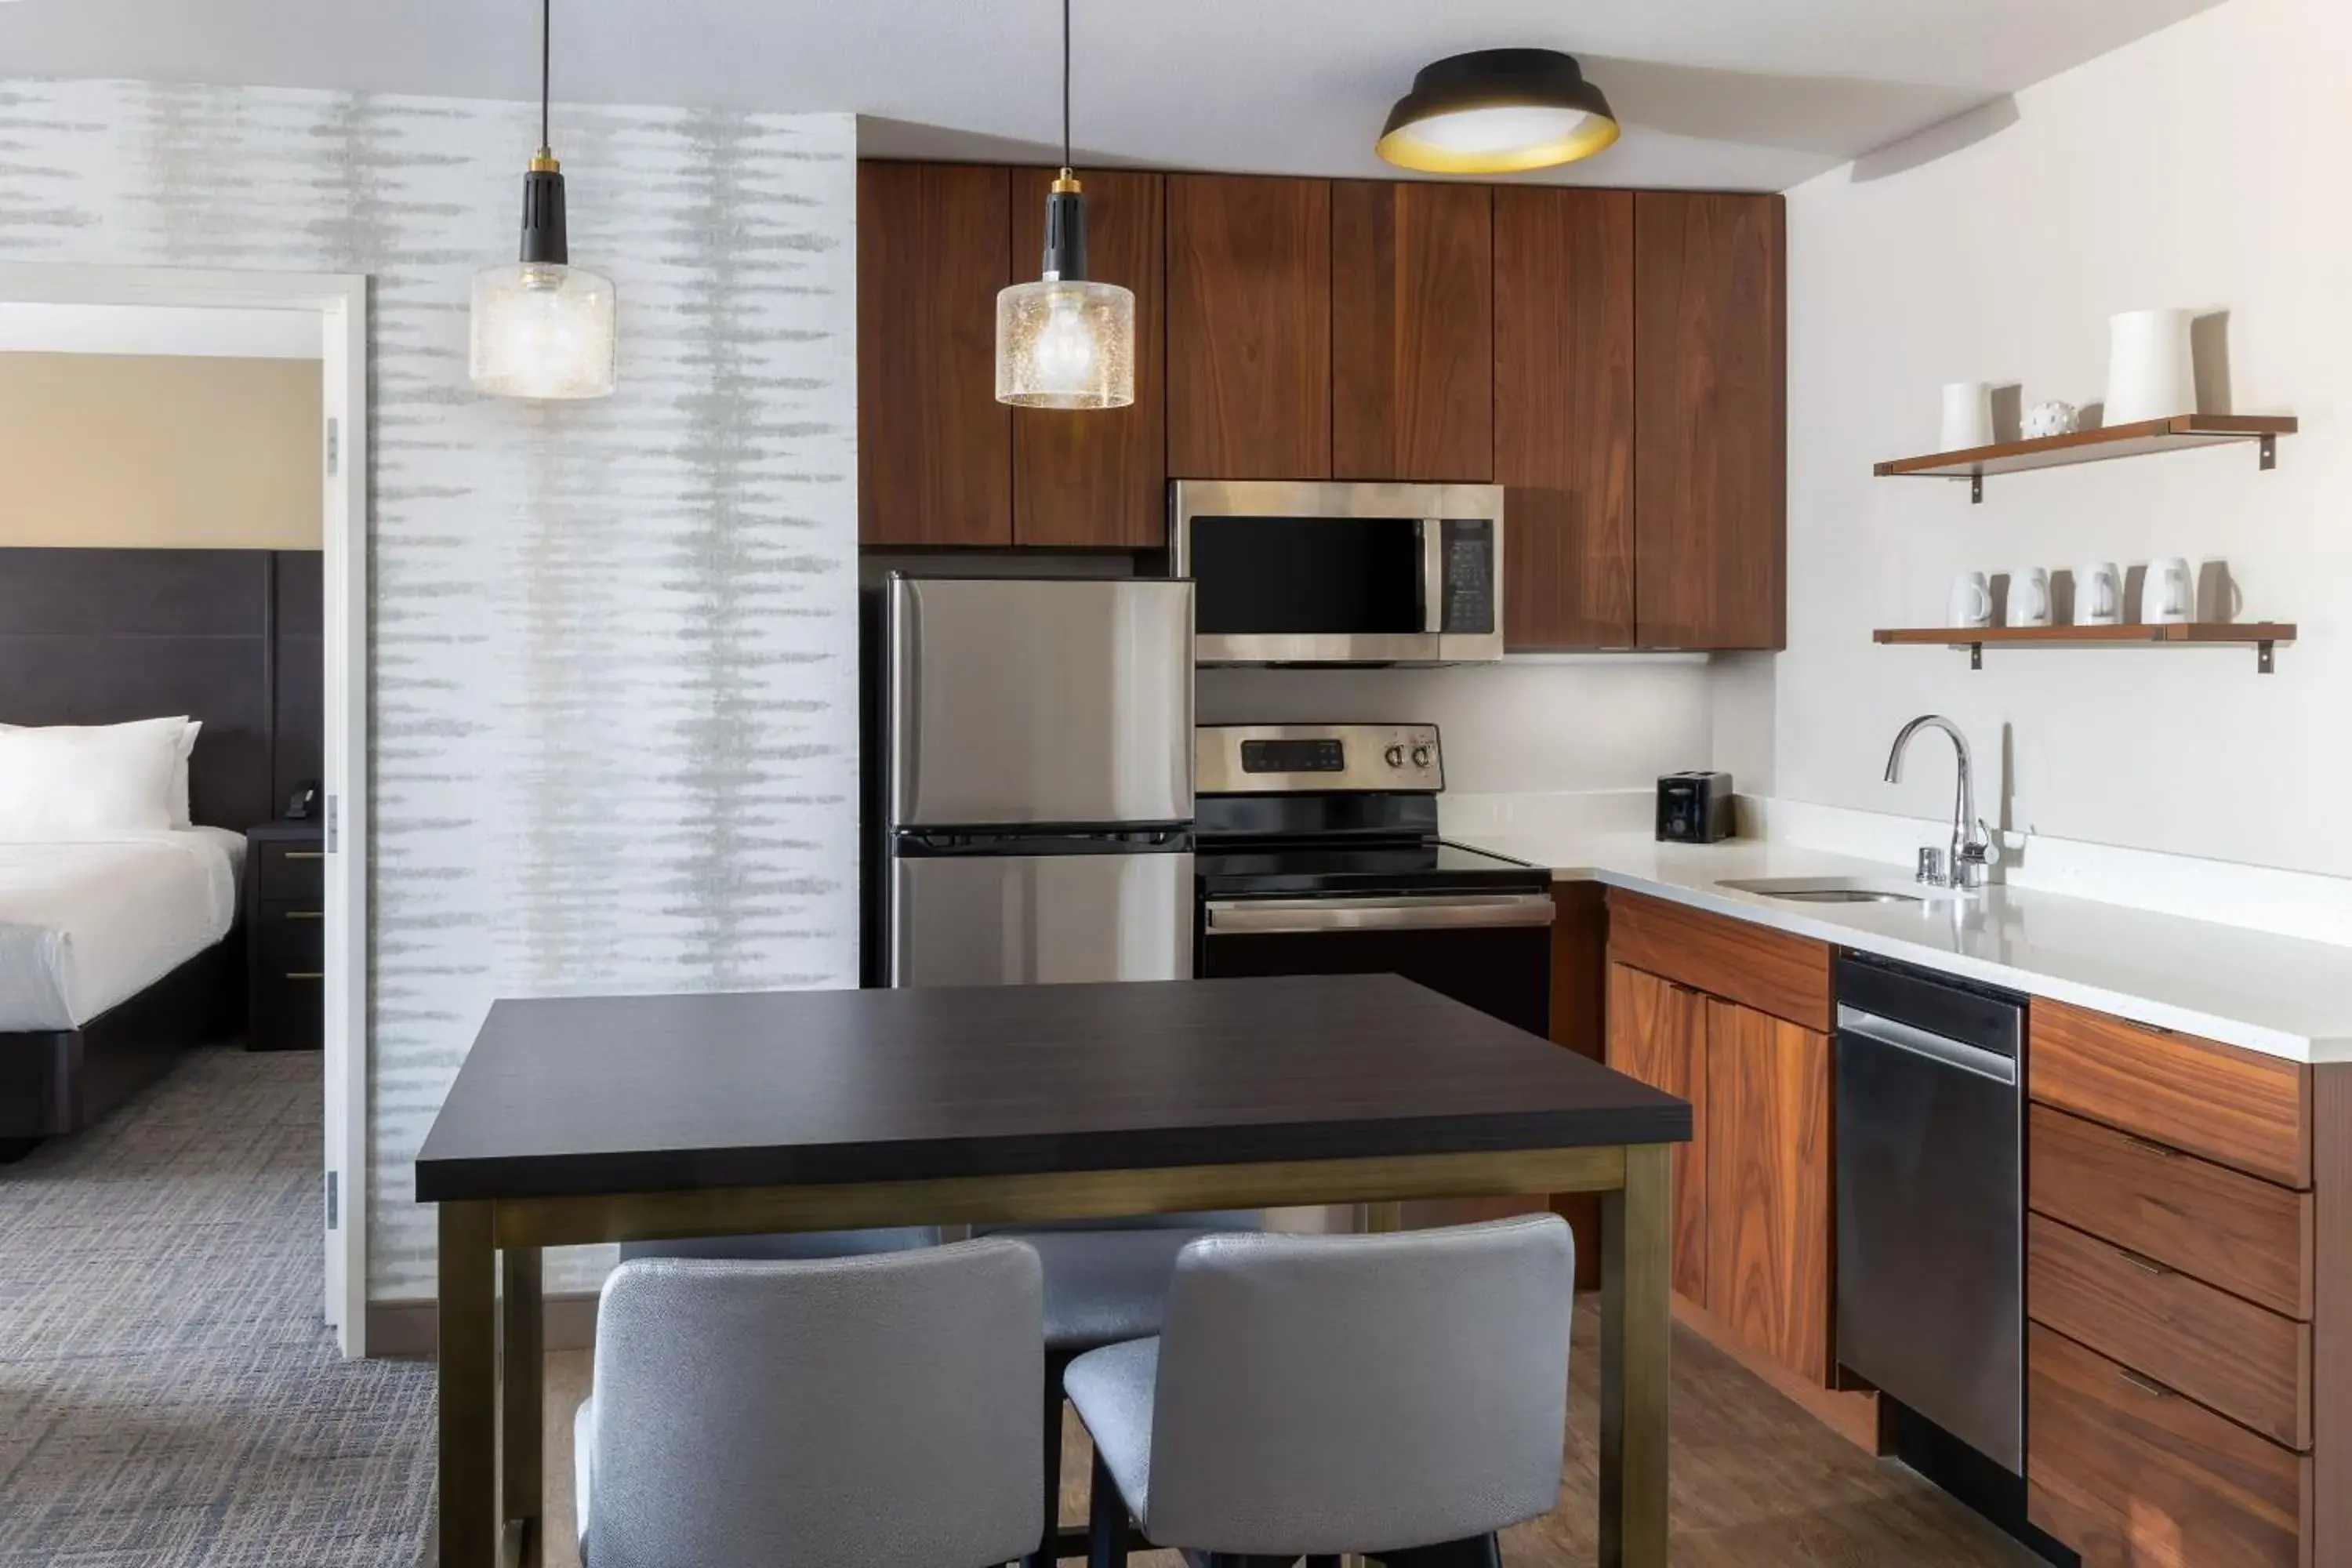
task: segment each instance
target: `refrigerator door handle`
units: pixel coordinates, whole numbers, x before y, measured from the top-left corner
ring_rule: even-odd
[[[1209,900],[1204,909],[1207,933],[1280,934],[1352,931],[1547,926],[1554,922],[1556,909],[1550,894],[1525,894],[1333,899]]]

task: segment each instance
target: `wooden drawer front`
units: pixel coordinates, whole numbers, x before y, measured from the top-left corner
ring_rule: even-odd
[[[314,902],[323,898],[323,851],[315,845],[297,845],[266,842],[258,847],[255,870],[261,897],[266,900],[307,900]]]
[[[2305,1469],[2298,1457],[2173,1394],[2153,1388],[2124,1368],[2043,1326],[2028,1329],[2028,1512],[2032,1522],[2080,1552],[2088,1568],[2296,1568]]]
[[[2029,1204],[2035,1210],[2287,1316],[2307,1321],[2313,1317],[2309,1260],[2313,1237],[2313,1194],[2287,1189],[2039,1104],[2030,1109]]]
[[[323,964],[323,921],[319,911],[296,906],[263,904],[248,939],[254,942],[260,976],[266,982],[321,971]]]
[[[2032,1098],[2297,1188],[2311,1186],[2308,1069],[2296,1063],[2189,1036],[2168,1034],[2063,1004],[2036,1000],[2030,1014],[2029,1085]]]
[[[1611,958],[1822,1033],[1832,1029],[1831,948],[1826,944],[1612,889],[1609,895]]]
[[[2027,1309],[2032,1321],[2046,1325],[2187,1396],[2294,1448],[2309,1448],[2310,1329],[2037,1214],[2028,1220]]]

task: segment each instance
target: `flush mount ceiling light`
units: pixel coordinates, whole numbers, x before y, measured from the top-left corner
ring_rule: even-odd
[[[1576,58],[1555,50],[1504,47],[1456,55],[1433,63],[1417,72],[1412,90],[1393,107],[1375,150],[1392,164],[1425,173],[1490,174],[1519,172],[1580,161],[1607,148],[1619,138],[1618,123],[1601,90],[1585,79]]]
[[[549,141],[551,0],[542,0],[541,142],[526,173],[520,261],[478,271],[472,280],[468,377],[476,390],[490,395],[530,399],[582,399],[605,396],[614,389],[616,342],[615,297],[612,281],[594,272],[569,265],[563,178]]]
[[[998,293],[994,396],[1000,402],[1021,406],[1077,410],[1121,407],[1133,404],[1134,296],[1125,287],[1087,279],[1084,196],[1070,164],[1070,0],[1063,0],[1063,163],[1047,199],[1041,281],[1013,285]]]

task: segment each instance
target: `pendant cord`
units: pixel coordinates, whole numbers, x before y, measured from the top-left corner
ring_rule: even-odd
[[[550,149],[550,82],[551,68],[551,0],[542,0],[541,120],[541,148]]]
[[[1071,98],[1071,0],[1063,0],[1062,124],[1063,135],[1063,166],[1066,171],[1071,165],[1070,107]]]

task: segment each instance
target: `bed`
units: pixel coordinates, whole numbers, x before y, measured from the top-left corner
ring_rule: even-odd
[[[34,832],[0,815],[0,1161],[19,1157],[42,1139],[80,1131],[164,1072],[189,1045],[236,1037],[244,1022],[243,943],[238,891],[247,828],[270,820],[297,783],[319,776],[322,724],[319,556],[289,552],[0,549],[0,727],[106,727],[184,714],[203,726],[184,760],[184,792],[167,822]]]

